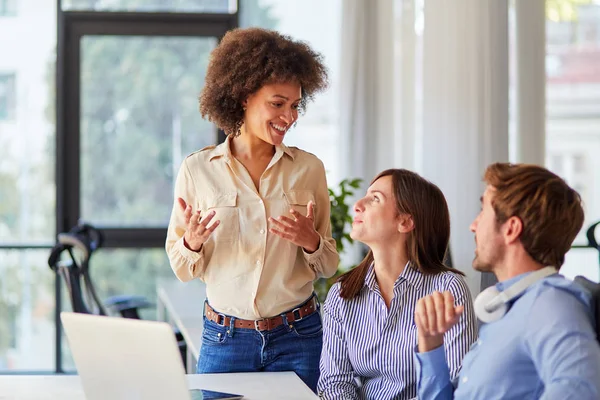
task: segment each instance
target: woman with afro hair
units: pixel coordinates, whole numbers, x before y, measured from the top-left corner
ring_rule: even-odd
[[[204,305],[204,328],[197,368],[198,373],[269,371],[294,371],[314,392],[318,380],[322,338],[322,327],[318,301],[314,294],[313,281],[320,277],[330,277],[335,273],[339,259],[330,226],[330,201],[323,163],[315,156],[297,148],[284,146],[283,139],[314,95],[327,87],[327,71],[321,56],[304,43],[273,31],[255,28],[233,30],[227,33],[211,54],[204,86],[200,98],[200,113],[227,134],[226,142],[194,152],[182,162],[175,184],[175,199],[168,230],[166,248],[172,269],[181,282],[199,278],[206,284],[207,300]]]

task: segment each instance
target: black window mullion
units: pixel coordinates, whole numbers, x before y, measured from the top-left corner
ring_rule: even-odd
[[[63,232],[68,230],[77,223],[80,213],[80,164],[79,160],[80,146],[80,61],[80,37],[76,36],[72,25],[65,17],[65,48],[66,54],[63,67],[64,71],[63,91],[64,101],[63,117],[64,132],[57,132],[57,136],[63,135],[62,161],[64,165],[62,173],[62,185],[57,187],[63,196],[63,203],[57,203],[58,208],[62,208],[62,224],[57,227],[57,232]]]
[[[65,12],[66,24],[74,27],[73,31],[77,36],[90,35],[126,35],[153,36],[179,36],[212,37],[220,38],[237,24],[235,15],[225,14],[155,13],[125,12]]]
[[[103,244],[103,248],[157,248],[164,247],[167,230],[166,228],[119,228],[99,227],[102,231],[105,237]]]

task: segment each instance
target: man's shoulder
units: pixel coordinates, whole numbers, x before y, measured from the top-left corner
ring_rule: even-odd
[[[540,281],[535,291],[537,298],[541,298],[549,303],[561,303],[568,300],[573,301],[589,308],[590,302],[590,294],[586,289],[576,282],[558,274],[547,277]]]
[[[554,275],[544,279],[534,286],[527,294],[531,302],[530,317],[537,319],[550,321],[551,320],[561,321],[566,324],[570,321],[581,319],[583,317],[591,318],[591,301],[590,294],[587,290],[577,283],[560,275]]]

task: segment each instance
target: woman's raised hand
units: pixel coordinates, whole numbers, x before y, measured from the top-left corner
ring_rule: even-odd
[[[190,250],[195,251],[199,251],[212,233],[220,224],[219,220],[215,221],[211,226],[208,226],[215,214],[214,209],[208,213],[203,217],[200,210],[194,212],[191,205],[186,203],[184,199],[178,197],[178,202],[182,211],[184,212],[186,226],[186,230],[184,234],[184,245]]]
[[[310,201],[307,206],[307,216],[305,217],[297,211],[293,209],[290,210],[293,219],[283,216],[276,219],[271,217],[269,219],[272,224],[270,232],[279,236],[291,242],[300,247],[304,248],[308,253],[312,253],[318,249],[320,242],[320,237],[314,226],[314,202]]]

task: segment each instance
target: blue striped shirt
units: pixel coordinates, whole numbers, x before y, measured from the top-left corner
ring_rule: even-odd
[[[388,310],[377,283],[373,264],[369,268],[363,288],[355,298],[346,301],[340,297],[340,284],[336,283],[330,290],[322,310],[324,331],[318,391],[322,399],[409,399],[417,397],[417,377],[414,356],[414,349],[417,343],[417,330],[414,320],[414,310],[419,299],[436,291],[451,291],[457,305],[464,304],[465,310],[459,321],[444,337],[446,357],[452,378],[458,375],[463,357],[477,338],[477,324],[472,305],[472,299],[466,283],[462,277],[454,273],[444,272],[433,275],[423,274],[408,264],[394,284],[394,296]]]

